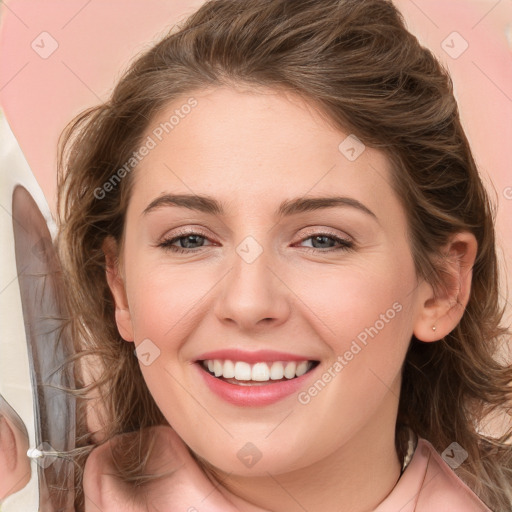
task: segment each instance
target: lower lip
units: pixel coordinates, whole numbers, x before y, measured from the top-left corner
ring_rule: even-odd
[[[250,407],[270,405],[299,392],[300,388],[304,386],[305,381],[309,378],[316,368],[314,368],[305,374],[290,380],[254,386],[232,384],[223,380],[217,378],[201,367],[201,363],[195,364],[210,390],[224,400],[234,405]]]

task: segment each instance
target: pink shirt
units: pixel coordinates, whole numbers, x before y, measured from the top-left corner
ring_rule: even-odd
[[[387,498],[373,512],[492,512],[476,495],[469,487],[462,482],[429,442],[424,439],[420,438],[413,456],[399,481]]]

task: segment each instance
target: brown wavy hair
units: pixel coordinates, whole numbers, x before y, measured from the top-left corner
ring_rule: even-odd
[[[113,298],[106,281],[103,242],[108,235],[122,243],[126,210],[136,167],[99,199],[96,192],[128,161],[156,114],[171,101],[207,87],[238,84],[290,91],[306,99],[335,126],[358,136],[364,143],[385,153],[394,167],[393,186],[407,213],[410,243],[418,275],[439,288],[443,281],[442,248],[454,232],[473,232],[478,244],[470,299],[458,327],[437,343],[422,343],[413,337],[404,364],[395,443],[399,454],[404,452],[401,426],[407,425],[441,452],[455,440],[470,454],[456,472],[494,511],[504,512],[512,510],[512,427],[494,437],[479,428],[488,414],[510,410],[512,369],[499,361],[499,351],[510,336],[502,324],[494,226],[495,210],[482,183],[460,119],[450,76],[431,53],[407,30],[401,15],[390,0],[211,0],[134,61],[116,85],[108,101],[77,116],[63,132],[60,149],[58,206],[60,225],[58,246],[67,276],[77,363],[92,357],[98,365],[94,380],[83,379],[76,395],[85,401],[94,392],[105,414],[101,440],[166,422],[145,385],[131,344],[122,341],[116,327]],[[120,463],[120,470],[128,481],[141,482],[145,462],[134,458]],[[87,434],[80,442],[85,453],[101,441]]]

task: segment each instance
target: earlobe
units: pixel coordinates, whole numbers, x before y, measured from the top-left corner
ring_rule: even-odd
[[[115,304],[115,318],[118,330],[122,338],[127,341],[134,341],[133,331],[130,312],[126,292],[125,284],[120,268],[117,242],[111,236],[107,236],[103,242],[102,249],[105,255],[106,268],[105,269],[107,282],[113,296]]]
[[[421,310],[415,321],[414,334],[417,339],[424,342],[438,341],[451,332],[459,323],[463,315],[471,294],[472,269],[475,261],[478,247],[476,239],[472,233],[466,232],[453,234],[448,244],[444,247],[443,254],[438,263],[440,283],[435,288],[424,281],[421,286],[423,293],[420,292],[422,303]]]

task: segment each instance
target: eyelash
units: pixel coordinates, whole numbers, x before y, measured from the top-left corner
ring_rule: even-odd
[[[325,249],[327,250],[311,247],[301,247],[307,251],[320,252],[322,253],[340,251],[348,251],[353,249],[354,245],[352,241],[336,236],[331,233],[321,232],[317,233],[314,233],[303,239],[299,242],[303,242],[311,238],[320,237],[328,237],[341,245],[339,247],[331,248]],[[209,238],[201,232],[193,231],[188,232],[180,232],[177,236],[163,240],[158,246],[164,249],[177,253],[188,253],[197,252],[204,247],[190,249],[174,246],[173,243],[183,238],[190,236],[198,236],[207,239]]]

